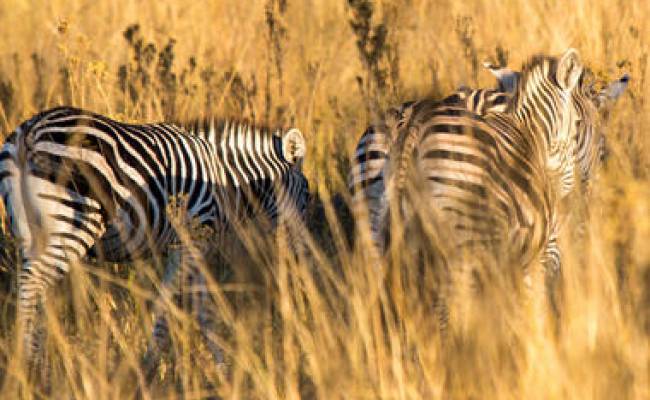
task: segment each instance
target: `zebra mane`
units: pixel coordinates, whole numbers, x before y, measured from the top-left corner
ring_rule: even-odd
[[[543,67],[544,64],[548,64],[547,77],[556,83],[556,74],[559,58],[545,55],[535,55],[522,67],[522,71],[518,75],[518,80],[510,106],[514,107],[522,96],[525,96],[528,80],[532,78],[532,72],[537,68]],[[590,68],[584,67],[581,73],[576,87],[573,93],[573,97],[582,96],[595,101],[602,90],[606,90],[608,82],[601,79],[597,79],[595,74]]]
[[[582,65],[579,55],[575,49],[569,49],[560,56],[550,56],[542,54],[533,55],[522,67],[519,82],[515,91],[512,106],[517,107],[521,106],[522,99],[526,98],[530,85],[538,85],[539,74],[541,74],[554,85],[560,87],[574,87],[579,84],[585,74],[585,69]],[[575,74],[579,71],[579,74]]]
[[[556,84],[555,72],[557,68],[558,61],[557,57],[550,56],[542,54],[538,54],[533,56],[524,63],[519,74],[519,78],[510,105],[511,108],[515,108],[519,107],[521,102],[527,95],[526,91],[531,83],[531,80],[536,79],[536,72],[542,73]]]
[[[203,138],[213,144],[217,144],[228,128],[242,128],[253,131],[257,131],[265,135],[280,137],[284,129],[278,128],[271,128],[265,125],[258,125],[254,122],[246,119],[224,118],[212,116],[204,117],[176,123],[179,126],[189,133]]]

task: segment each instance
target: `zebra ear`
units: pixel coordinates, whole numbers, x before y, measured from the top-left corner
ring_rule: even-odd
[[[577,50],[570,48],[563,54],[558,62],[556,72],[556,77],[557,81],[562,88],[567,91],[572,91],[578,83],[581,75],[583,71],[583,67]]]
[[[519,73],[512,70],[507,67],[499,67],[487,61],[483,63],[483,66],[491,72],[495,77],[497,79],[499,91],[509,93],[514,93],[516,89],[519,78]]]
[[[290,163],[295,164],[299,162],[305,155],[306,151],[306,147],[304,138],[301,132],[297,128],[292,128],[283,134],[282,139],[282,145],[283,157]]]

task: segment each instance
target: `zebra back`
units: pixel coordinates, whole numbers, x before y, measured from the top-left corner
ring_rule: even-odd
[[[439,101],[427,100],[416,102],[412,101],[404,103],[399,107],[388,110],[384,121],[370,126],[363,134],[359,140],[354,153],[351,170],[348,179],[348,186],[353,195],[353,202],[358,213],[363,213],[367,211],[371,230],[371,235],[375,243],[383,242],[384,229],[380,229],[381,221],[385,220],[388,209],[388,202],[386,195],[385,170],[395,141],[401,138],[401,130],[414,114],[419,118],[426,118],[420,113],[415,111],[415,108],[458,107],[476,115],[504,112],[513,94],[501,92],[495,89],[473,89],[462,87],[452,94]]]
[[[431,216],[436,218],[435,226],[442,231],[449,230],[446,240],[452,247],[478,243],[496,243],[512,261],[521,265],[526,264],[544,247],[557,222],[554,210],[557,199],[572,187],[567,172],[573,173],[575,142],[575,130],[570,127],[575,112],[571,103],[572,95],[583,69],[576,52],[570,51],[559,58],[535,56],[524,66],[515,91],[504,112],[477,114],[458,104],[436,104],[425,101],[414,104],[412,116],[399,132],[387,168],[387,197],[394,200],[400,214],[408,211],[415,195],[424,197],[417,201],[432,207]],[[484,227],[480,221],[492,221]]]
[[[389,155],[391,146],[397,138],[397,132],[403,125],[413,111],[412,107],[417,103],[413,101],[408,101],[396,108],[392,108],[387,111],[384,121],[369,126],[359,139],[354,153],[352,169],[348,179],[348,186],[352,192],[357,192],[381,179],[381,172]],[[500,91],[496,89],[474,89],[462,86],[450,95],[438,101],[426,100],[430,106],[455,106],[463,108],[472,113],[483,115],[490,113],[504,112],[508,108],[508,103],[512,98],[512,93]]]
[[[269,131],[272,135],[281,139],[281,151],[280,153],[285,160],[299,169],[306,152],[306,144],[303,135],[300,130],[295,128],[285,129],[278,128],[272,129],[256,126],[255,124],[245,120],[240,121],[209,117],[176,124],[186,131],[190,134],[198,136],[215,146],[219,146],[223,141],[225,136],[242,135],[247,132],[251,133],[265,131]],[[242,143],[244,149],[249,143]]]

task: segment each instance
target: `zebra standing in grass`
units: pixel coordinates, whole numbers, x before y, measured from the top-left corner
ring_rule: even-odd
[[[93,254],[114,262],[144,257],[163,250],[177,238],[166,210],[170,197],[186,194],[188,217],[197,219],[200,223],[219,227],[258,215],[267,215],[272,222],[300,220],[305,210],[308,193],[307,181],[298,169],[306,151],[303,136],[297,129],[273,132],[244,123],[210,121],[190,128],[197,136],[176,125],[163,123],[139,125],[120,123],[103,116],[74,108],[62,107],[42,112],[22,124],[7,139],[0,153],[0,194],[5,204],[12,234],[19,238],[22,261],[18,274],[18,320],[24,336],[24,349],[27,359],[41,347],[35,331],[47,289],[68,273],[71,264]]]
[[[405,222],[417,214],[421,223],[433,229],[439,240],[434,244],[454,282],[454,275],[463,280],[465,265],[479,264],[520,266],[525,268],[540,259],[545,271],[556,274],[560,267],[560,255],[557,243],[561,200],[573,191],[577,174],[588,154],[598,151],[597,113],[587,113],[583,107],[595,110],[596,97],[584,90],[584,71],[577,52],[571,49],[560,57],[534,56],[521,70],[513,96],[504,112],[479,115],[462,106],[421,101],[413,104],[405,121],[398,126],[397,140],[392,149],[387,169],[387,196],[391,212],[400,213]],[[383,232],[389,219],[385,217],[374,230]],[[593,137],[587,141],[580,137],[590,131]]]
[[[363,134],[359,140],[354,153],[348,186],[353,195],[353,202],[357,211],[367,209],[372,240],[382,250],[385,244],[382,222],[388,210],[388,205],[385,193],[385,186],[384,175],[394,138],[390,133],[401,129],[409,115],[412,107],[416,102],[405,102],[398,108],[393,108],[388,111],[384,122],[370,126]],[[497,112],[504,112],[512,96],[517,75],[510,70],[494,68],[490,63],[485,65],[497,78],[498,89],[473,89],[466,87],[461,87],[452,94],[433,104],[440,105],[452,105],[466,108],[470,112],[480,115]]]
[[[507,111],[521,78],[521,74],[504,67],[496,67],[488,62],[483,65],[497,77],[497,89],[471,89],[463,86],[451,95],[438,102],[430,101],[405,103],[398,109],[390,109],[386,123],[369,127],[360,139],[355,150],[350,177],[349,186],[354,195],[354,204],[367,204],[371,219],[372,235],[379,248],[383,249],[384,221],[388,205],[386,196],[384,179],[385,169],[394,142],[391,133],[403,129],[416,104],[422,109],[442,107],[465,108],[467,112],[483,116],[489,113],[498,113]],[[594,91],[592,73],[585,71],[581,76],[579,85],[573,94],[572,100],[577,112],[576,159],[582,183],[587,184],[594,168],[603,157],[605,138],[600,128],[602,111],[622,94],[626,87],[629,79],[627,75],[613,82],[598,92]]]

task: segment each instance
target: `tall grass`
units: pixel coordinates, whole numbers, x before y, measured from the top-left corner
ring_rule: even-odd
[[[290,256],[281,234],[277,242],[251,231],[242,232],[239,241],[218,241],[220,251],[205,259],[219,320],[218,339],[226,356],[225,368],[211,363],[188,313],[170,304],[167,308],[174,340],[173,351],[165,355],[152,385],[143,391],[143,396],[198,398],[213,394],[232,399],[359,398],[608,398],[649,399],[650,269],[650,140],[645,131],[650,125],[648,50],[650,8],[643,3],[607,1],[381,1],[269,0],[88,2],[79,0],[36,2],[8,0],[0,4],[0,138],[39,109],[69,103],[127,121],[184,120],[204,114],[247,117],[265,123],[300,127],[309,145],[305,167],[315,199],[309,215],[308,252],[297,259]],[[595,182],[589,204],[567,219],[562,237],[564,264],[559,329],[539,320],[534,309],[542,296],[527,298],[504,272],[464,300],[463,325],[441,339],[433,306],[431,270],[421,275],[407,250],[433,238],[413,237],[391,252],[393,261],[384,285],[371,264],[368,235],[353,235],[354,225],[345,205],[349,197],[344,186],[351,152],[365,126],[380,115],[381,109],[410,99],[445,94],[459,85],[490,86],[493,79],[478,67],[485,58],[517,66],[534,52],[558,53],[570,46],[578,48],[585,62],[600,76],[613,78],[627,71],[632,78],[630,90],[611,113],[608,132],[609,159]],[[144,260],[128,265],[76,265],[48,303],[46,364],[50,365],[52,398],[124,398],[132,395],[144,379],[140,366],[152,325],[151,304],[157,297],[163,261]],[[23,366],[15,361],[15,273],[1,269],[0,348],[1,398],[38,397],[40,388],[29,383]],[[1,244],[7,254],[11,240],[3,238]]]

